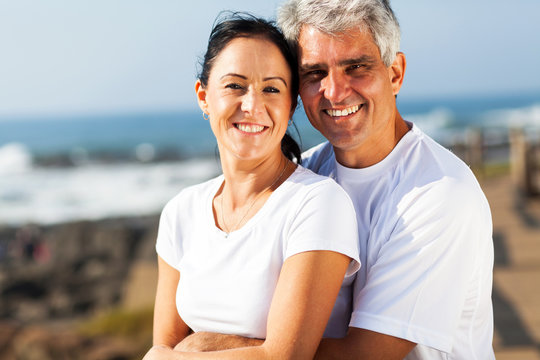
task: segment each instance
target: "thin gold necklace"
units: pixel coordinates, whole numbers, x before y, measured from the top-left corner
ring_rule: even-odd
[[[259,198],[269,189],[273,187],[279,180],[283,175],[288,164],[288,162],[286,161],[282,171],[276,179],[272,183],[272,184],[267,187],[256,196],[242,217],[236,224],[235,226],[229,229],[226,223],[224,217],[224,212],[223,200],[225,192],[224,191],[225,179],[223,185],[223,190],[222,195],[220,200],[221,214],[221,218],[223,226],[223,229],[225,233],[225,238],[227,238],[231,232],[233,232],[243,221]]]

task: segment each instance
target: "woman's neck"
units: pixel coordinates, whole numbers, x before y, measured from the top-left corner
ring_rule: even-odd
[[[249,162],[236,159],[222,159],[222,164],[224,175],[224,182],[214,197],[213,204],[214,219],[217,227],[223,230],[227,235],[231,232],[239,229],[253,216],[258,212],[275,189],[281,185],[292,173],[296,167],[294,163],[288,159],[280,152],[279,156],[272,157],[256,162]]]
[[[264,191],[272,192],[276,188],[292,173],[286,169],[290,167],[291,161],[287,159],[281,152],[278,156],[274,156],[256,161],[244,161],[236,159],[222,159],[222,167],[225,179],[222,191],[226,197],[232,210],[243,206]]]

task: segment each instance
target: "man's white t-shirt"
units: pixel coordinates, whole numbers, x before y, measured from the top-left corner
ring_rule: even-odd
[[[180,272],[176,301],[178,311],[183,321],[194,331],[206,331],[257,338],[265,338],[268,313],[281,268],[286,259],[301,252],[317,250],[328,250],[345,254],[352,259],[344,283],[350,285],[359,266],[357,225],[353,204],[343,189],[331,179],[317,175],[299,165],[294,173],[274,191],[263,206],[244,226],[228,235],[216,227],[212,207],[213,199],[223,181],[223,176],[184,189],[165,206],[161,216],[156,247],[159,256]],[[326,336],[342,336],[347,329],[350,309],[336,306],[332,314],[337,328],[327,327]]]
[[[385,159],[370,167],[359,169],[346,168],[335,160],[332,146],[326,142],[304,153],[303,165],[322,175],[332,176],[345,189],[353,201],[357,213],[362,267],[358,273],[354,285],[353,309],[350,323],[351,327],[363,328],[409,340],[418,344],[405,359],[458,359],[469,360],[494,358],[492,347],[493,319],[491,296],[493,260],[492,223],[488,202],[470,169],[454,155],[431,139],[411,123],[412,128]]]

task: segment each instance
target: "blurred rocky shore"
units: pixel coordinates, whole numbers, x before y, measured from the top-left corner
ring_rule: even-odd
[[[0,227],[0,359],[35,360],[62,359],[137,359],[151,343],[151,305],[155,290],[155,252],[154,247],[158,224],[158,216],[111,219],[97,221],[81,221],[48,226],[28,225],[17,227]]]

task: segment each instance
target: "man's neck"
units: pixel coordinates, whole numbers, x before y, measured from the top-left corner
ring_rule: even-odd
[[[389,155],[406,133],[410,130],[410,126],[401,116],[397,111],[394,123],[392,121],[392,129],[390,129],[380,136],[372,136],[360,145],[354,148],[346,149],[342,149],[334,147],[334,151],[337,161],[342,165],[349,168],[365,168],[377,164]]]

